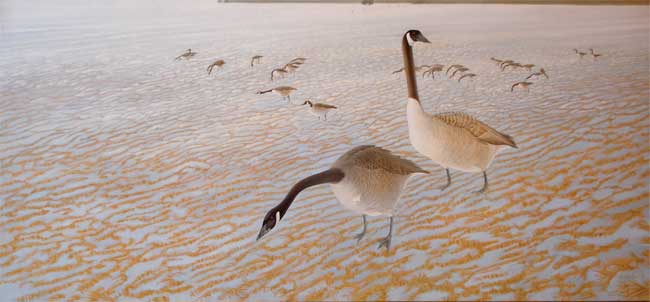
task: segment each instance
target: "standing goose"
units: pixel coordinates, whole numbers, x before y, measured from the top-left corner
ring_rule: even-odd
[[[484,123],[465,113],[459,112],[440,113],[433,115],[426,113],[423,109],[419,100],[415,75],[413,68],[413,56],[412,47],[408,41],[430,43],[419,30],[408,30],[402,38],[402,49],[404,61],[408,94],[407,115],[410,142],[417,151],[445,168],[447,176],[447,183],[442,189],[446,188],[451,184],[450,168],[466,172],[482,172],[484,177],[484,186],[479,192],[485,192],[488,185],[486,170],[498,152],[507,146],[518,148],[510,136],[501,133]]]
[[[252,57],[251,61],[250,66],[253,67],[255,62],[260,63],[261,58],[262,58],[264,57],[260,55],[256,55]]]
[[[540,68],[539,72],[533,73],[529,75],[526,79],[527,80],[533,77],[538,77],[542,76],[542,75],[546,77],[546,79],[550,79],[549,78],[544,69],[545,68]]]
[[[313,115],[317,116],[320,121],[321,116],[323,116],[325,121],[327,120],[327,113],[332,110],[337,108],[338,107],[332,105],[321,103],[312,103],[311,100],[307,100],[301,105],[309,105],[310,107],[310,111]]]
[[[283,97],[283,99],[286,98],[290,103],[290,94],[297,89],[292,87],[286,86],[280,86],[278,87],[263,91],[258,91],[257,94],[264,94],[269,92],[273,92]]]
[[[277,205],[268,211],[264,218],[257,240],[261,238],[276,226],[283,217],[299,193],[305,189],[316,185],[329,183],[337,199],[346,208],[362,215],[363,223],[363,228],[361,233],[355,236],[358,243],[366,233],[366,216],[388,216],[390,220],[390,226],[388,235],[380,241],[379,248],[384,247],[388,250],[390,247],[393,228],[393,217],[396,204],[407,181],[412,174],[419,173],[429,173],[408,160],[401,158],[382,148],[369,145],[354,147],[345,153],[326,171],[306,177],[294,185],[283,200]]]
[[[223,60],[217,60],[215,61],[207,67],[207,71],[210,76],[211,72],[215,66],[219,68],[223,66],[225,63],[225,61]]]
[[[196,55],[196,52],[192,52],[191,47],[190,49],[186,49],[188,50],[184,53],[175,58],[175,60],[185,59],[189,59],[195,55]]]

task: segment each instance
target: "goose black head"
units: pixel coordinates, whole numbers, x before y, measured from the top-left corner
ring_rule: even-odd
[[[282,218],[285,212],[281,209],[276,207],[267,212],[265,216],[259,233],[256,240],[260,239],[266,234],[272,230],[279,222]]]
[[[412,30],[414,29],[407,31],[407,35],[413,43],[418,42],[426,43],[430,43],[430,41],[425,37],[423,35],[419,30]]]

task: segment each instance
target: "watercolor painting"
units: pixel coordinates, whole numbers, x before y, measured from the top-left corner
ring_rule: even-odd
[[[0,6],[0,301],[460,301],[613,300],[643,301],[650,299],[650,15],[647,1],[371,1],[246,1],[6,0]]]

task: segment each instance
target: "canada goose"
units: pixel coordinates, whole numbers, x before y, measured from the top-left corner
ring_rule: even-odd
[[[460,72],[462,74],[470,69],[466,68],[467,67],[459,67],[461,68],[457,68],[452,74],[449,78],[454,78],[455,74],[458,72]]]
[[[262,58],[264,57],[260,55],[256,55],[252,57],[250,65],[252,67],[254,66],[254,62],[260,63],[261,58]]]
[[[460,78],[459,76],[458,82],[460,82],[463,78],[470,77],[468,78],[473,78],[477,75],[473,73],[469,73],[467,74],[463,74]]]
[[[602,54],[598,54],[594,52],[593,48],[590,48],[590,53],[595,61],[598,57],[602,56]]]
[[[223,60],[217,60],[215,61],[207,67],[208,74],[210,75],[213,68],[216,66],[220,68],[221,67],[225,64],[225,61]]]
[[[574,48],[575,49],[573,49],[576,54],[579,55],[580,59],[581,59],[588,53],[584,52],[581,52]]]
[[[325,121],[327,120],[327,114],[330,110],[337,109],[337,107],[332,105],[321,103],[312,103],[311,100],[307,100],[301,105],[309,105],[310,107],[310,111],[313,115],[317,116],[320,120],[321,116],[323,116]]]
[[[390,216],[390,226],[388,235],[380,241],[378,248],[386,246],[387,251],[390,247],[393,227],[393,218],[395,206],[408,179],[414,173],[428,173],[409,160],[401,158],[382,148],[369,145],[354,147],[345,153],[326,171],[306,177],[294,185],[282,201],[265,214],[257,240],[261,238],[271,230],[276,227],[300,192],[307,188],[321,184],[329,183],[336,197],[344,207],[362,215],[363,221],[363,231],[355,237],[358,243],[366,233],[366,216]]]
[[[532,71],[532,68],[536,65],[534,64],[523,64],[525,65],[521,65],[521,67],[526,69],[528,71]]]
[[[445,74],[448,75],[451,69],[464,68],[464,66],[459,64],[453,64],[455,65],[450,65],[447,69]]]
[[[485,192],[488,185],[486,170],[498,152],[507,146],[518,148],[510,136],[501,133],[484,123],[465,113],[459,112],[451,112],[432,115],[424,111],[419,100],[415,75],[413,68],[413,56],[412,47],[407,38],[414,42],[430,43],[419,30],[409,30],[404,35],[401,42],[405,68],[408,94],[407,115],[410,142],[417,151],[445,168],[447,175],[447,183],[441,190],[446,188],[451,184],[450,168],[468,172],[482,172],[484,180],[483,188],[477,192]]]
[[[273,92],[283,97],[283,99],[286,98],[290,103],[290,94],[297,89],[292,87],[286,86],[281,86],[271,89],[263,91],[258,91],[257,94],[264,94],[269,92]]]
[[[546,79],[550,79],[549,78],[544,69],[545,68],[540,68],[539,72],[533,73],[526,77],[526,80],[530,79],[532,77],[538,77],[542,75],[546,77]]]
[[[438,64],[434,64],[428,69],[423,72],[422,75],[424,78],[427,74],[431,74],[433,80],[434,78],[435,80],[435,72],[442,72],[443,68],[444,70],[444,65]]]
[[[188,50],[184,53],[175,58],[175,60],[186,59],[186,60],[189,59],[195,55],[196,55],[196,52],[192,52],[191,47],[190,49],[186,49]]]
[[[497,64],[495,65],[500,65],[503,61],[504,60],[497,59],[493,57],[489,58]]]
[[[533,84],[534,83],[530,82],[522,81],[523,82],[518,82],[512,85],[511,88],[511,92],[513,92],[515,87],[518,86],[520,86],[528,92],[529,92],[529,86]]]
[[[273,69],[271,73],[271,80],[272,82],[274,78],[274,74],[277,73],[280,75],[284,76],[285,75],[288,73],[287,71],[281,68],[275,68],[277,69]]]

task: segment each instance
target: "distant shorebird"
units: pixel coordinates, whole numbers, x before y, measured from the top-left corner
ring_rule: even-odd
[[[262,58],[264,57],[260,55],[256,55],[252,57],[250,65],[252,68],[254,65],[254,63],[258,63],[259,65],[261,58]]]
[[[293,72],[298,69],[300,64],[291,63],[287,63],[280,69],[282,69],[290,73]]]
[[[533,77],[538,77],[542,76],[542,75],[546,77],[546,79],[550,79],[549,78],[544,69],[545,68],[542,68],[538,71],[540,72],[536,72],[529,75],[526,79],[527,80]]]
[[[263,91],[258,91],[257,94],[264,94],[269,92],[273,92],[281,96],[282,96],[284,100],[286,98],[290,103],[290,94],[297,89],[292,87],[286,86],[280,86],[275,88]]]
[[[278,225],[299,193],[310,187],[328,183],[337,199],[344,207],[361,215],[363,220],[363,231],[355,236],[358,242],[363,238],[366,232],[366,216],[388,216],[390,220],[390,227],[387,236],[380,241],[379,250],[383,247],[390,248],[393,228],[393,216],[395,212],[395,206],[409,178],[416,173],[429,174],[414,163],[393,154],[388,150],[375,146],[366,145],[352,148],[337,159],[330,169],[303,179],[294,185],[282,201],[268,211],[263,219],[261,228],[257,237],[257,241]]]
[[[462,74],[470,69],[465,67],[464,67],[460,67],[456,69],[449,78],[454,78],[455,74],[458,72],[460,72]]]
[[[450,65],[447,69],[445,73],[447,75],[449,74],[450,70],[455,69],[462,68],[466,68],[462,65],[458,64],[453,64],[455,65]]]
[[[324,117],[325,122],[327,119],[327,113],[332,110],[337,108],[338,107],[332,105],[321,103],[312,103],[311,100],[307,100],[301,105],[309,105],[310,107],[310,111],[313,115],[317,116],[320,121],[321,116]]]
[[[581,52],[574,48],[575,49],[573,49],[576,54],[579,55],[580,59],[581,59],[586,55],[588,54],[585,52]]]
[[[528,71],[532,71],[532,68],[536,65],[534,64],[523,64],[525,65],[521,65],[521,67],[526,69]]]
[[[499,65],[500,68],[502,69],[504,65],[506,65],[514,63],[516,63],[512,60],[506,60],[502,61]]]
[[[303,62],[307,60],[307,59],[303,57],[298,57],[293,59],[289,62],[291,63],[292,62],[300,62],[300,64],[305,63]]]
[[[518,68],[522,68],[523,66],[522,64],[515,62],[511,63],[509,63],[502,66],[501,70],[504,71],[508,68],[506,67],[512,67],[514,69]]]
[[[426,70],[422,73],[423,78],[424,77],[428,74],[430,74],[433,80],[434,78],[435,80],[435,72],[442,72],[443,68],[444,70],[444,65],[439,64],[435,64],[431,66],[430,67],[430,68]]]
[[[503,61],[504,60],[497,59],[493,57],[489,58],[497,64],[495,65],[500,65]]]
[[[472,73],[468,73],[466,74],[465,74],[460,77],[459,76],[458,82],[459,82],[464,78],[469,77],[467,78],[472,78],[476,77],[476,74]]]
[[[215,61],[207,67],[207,71],[210,76],[211,72],[215,66],[219,68],[223,66],[225,63],[225,61],[223,60],[217,60]]]
[[[602,54],[598,54],[594,52],[593,48],[590,48],[590,53],[595,61],[597,58],[602,56]]]
[[[274,76],[276,73],[282,76],[286,75],[288,73],[285,69],[279,68],[275,68],[277,69],[272,70],[271,75],[271,81],[275,80],[274,79]]]
[[[447,173],[447,184],[442,189],[447,188],[452,181],[448,170],[452,168],[466,172],[482,172],[484,181],[483,188],[477,192],[485,192],[488,186],[486,170],[499,151],[506,147],[517,147],[511,136],[501,133],[484,123],[467,114],[460,112],[441,113],[432,115],[424,111],[420,102],[417,91],[417,81],[413,67],[413,52],[408,37],[414,43],[419,42],[430,43],[419,30],[408,30],[402,38],[402,49],[407,76],[406,81],[408,94],[407,115],[410,142],[418,152],[444,167]]]
[[[520,86],[528,92],[529,92],[529,86],[533,84],[534,83],[530,82],[522,81],[523,82],[518,82],[512,85],[511,88],[511,92],[513,92],[515,87],[518,86]]]
[[[192,52],[192,50],[190,49],[186,49],[188,50],[184,53],[175,58],[175,60],[186,59],[186,60],[192,58],[195,54],[196,56],[196,52]]]

